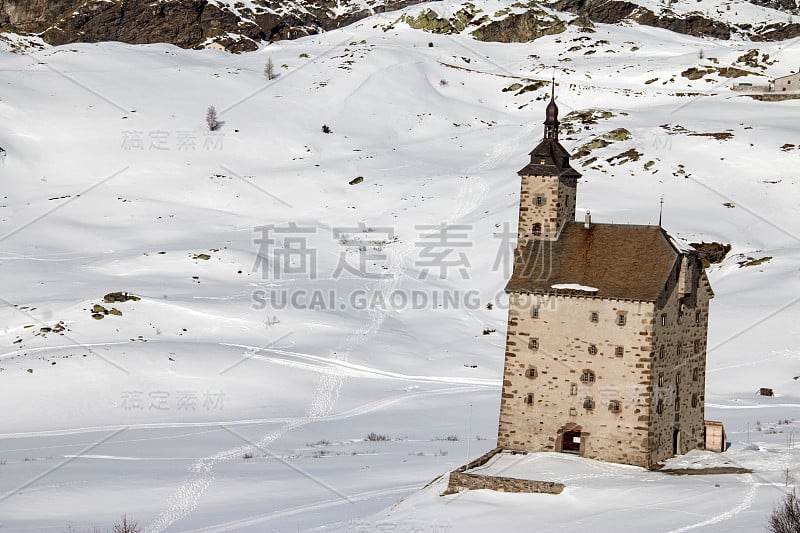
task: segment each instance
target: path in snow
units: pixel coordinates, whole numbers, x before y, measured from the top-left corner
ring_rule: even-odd
[[[384,307],[370,309],[368,321],[345,339],[341,348],[336,349],[329,360],[338,362],[339,366],[333,367],[331,372],[321,375],[309,407],[308,416],[289,420],[280,428],[267,434],[260,441],[226,450],[194,462],[190,467],[191,474],[188,480],[184,481],[170,500],[169,507],[160,513],[154,521],[145,529],[145,533],[156,533],[162,531],[197,508],[200,497],[214,481],[213,468],[219,462],[239,458],[254,448],[263,449],[286,433],[323,417],[328,417],[340,395],[345,376],[342,365],[346,364],[350,354],[355,347],[365,343],[377,333],[391,309]],[[415,250],[414,242],[407,242],[387,248],[387,258],[389,262],[389,277],[377,283],[378,292],[390,294],[400,288],[405,259]],[[469,177],[458,193],[456,207],[444,223],[450,224],[477,208],[483,200],[487,187],[480,177]],[[491,166],[496,165],[496,158],[485,164]],[[503,150],[498,146],[495,150]]]

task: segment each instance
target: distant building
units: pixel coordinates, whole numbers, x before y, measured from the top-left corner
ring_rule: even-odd
[[[601,460],[647,467],[672,456],[705,446],[704,413],[707,333],[711,287],[695,250],[671,238],[661,227],[594,223],[587,211],[585,223],[575,222],[576,190],[580,174],[570,166],[570,155],[558,141],[558,110],[553,96],[547,107],[543,141],[530,153],[531,162],[520,171],[521,185],[517,250],[514,271],[506,287],[510,302],[503,385],[498,432],[498,446],[508,450],[567,452]]]
[[[773,85],[774,87],[774,92],[793,92],[800,91],[800,69],[798,72],[781,77],[775,78]]]

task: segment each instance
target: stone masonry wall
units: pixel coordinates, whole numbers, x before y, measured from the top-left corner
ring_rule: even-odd
[[[484,476],[454,471],[450,473],[447,490],[441,495],[453,494],[468,490],[488,489],[503,492],[560,494],[565,486],[560,483],[491,476]]]
[[[651,341],[654,303],[600,299],[576,295],[517,295],[511,294],[503,388],[497,446],[512,450],[543,451],[561,451],[563,431],[581,431],[580,455],[612,462],[650,466],[650,445],[648,433]],[[617,325],[617,315],[625,315],[625,325]],[[592,313],[596,313],[598,321],[592,322]],[[587,371],[593,377],[582,379]],[[532,393],[532,404],[526,399]]]
[[[667,287],[665,302],[659,302],[653,324],[652,403],[650,407],[651,449],[653,463],[672,457],[674,432],[677,431],[677,453],[682,454],[696,448],[703,449],[704,410],[707,336],[710,297],[712,293],[706,276],[699,264],[690,264],[688,269],[676,264]]]
[[[542,226],[540,239],[555,239],[561,227],[566,222],[571,222],[575,220],[576,181],[573,177],[565,181],[555,176],[531,176],[523,175],[521,179],[520,206],[518,226],[519,237],[518,246],[523,247],[533,235],[532,231],[534,223],[540,223]],[[541,204],[537,204],[537,197],[541,197]]]

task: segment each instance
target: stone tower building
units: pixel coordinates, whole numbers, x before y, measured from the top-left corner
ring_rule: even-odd
[[[570,156],[558,141],[558,109],[552,96],[546,112],[544,139],[530,154],[531,162],[520,171],[521,185],[517,250],[514,271],[505,289],[510,299],[504,375],[497,445],[508,450],[567,452],[601,460],[648,467],[671,456],[704,446],[704,386],[709,301],[714,295],[695,250],[672,238],[660,227],[593,223],[587,211],[585,223],[575,222],[576,185],[580,174],[570,166]]]

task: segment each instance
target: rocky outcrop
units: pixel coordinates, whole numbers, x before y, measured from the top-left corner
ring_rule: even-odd
[[[734,33],[757,41],[780,41],[800,36],[800,24],[791,22],[762,25],[743,24],[739,25],[729,25],[724,22],[708,18],[699,13],[691,13],[679,16],[667,9],[657,13],[635,3],[625,0],[557,0],[549,5],[553,8],[581,15],[594,22],[616,24],[629,19],[639,24],[657,27],[684,34],[701,37],[710,37],[729,40]],[[789,3],[794,4],[794,0],[750,0],[754,3],[765,5],[769,3]],[[786,10],[792,12],[791,8],[787,7]],[[787,15],[787,21],[791,20]]]
[[[365,3],[371,7],[365,9],[363,3],[353,3],[350,9],[341,10],[347,3],[334,3],[329,0],[283,3],[278,0],[254,11],[237,2],[228,4],[210,2],[206,0],[162,0],[156,3],[149,0],[0,0],[0,31],[39,35],[47,43],[56,45],[80,42],[117,41],[135,44],[164,42],[187,48],[199,47],[214,41],[233,51],[254,50],[259,42],[283,39],[290,39],[340,27],[382,11],[398,9],[419,2],[415,0],[386,1],[372,0]]]
[[[232,51],[254,50],[260,42],[295,38],[345,26],[376,13],[394,10],[419,3],[423,0],[299,0],[288,2],[281,0],[260,0],[254,8],[234,0],[42,0],[0,0],[0,32],[39,35],[45,42],[55,45],[79,42],[119,41],[135,44],[164,42],[187,48],[201,47],[214,42]],[[467,1],[454,17],[443,18],[430,8],[415,16],[407,15],[403,18],[413,27],[439,33],[459,33],[474,27],[472,34],[479,40],[505,42],[528,42],[542,36],[565,31],[565,22],[541,9],[541,5],[579,15],[573,22],[587,29],[592,22],[615,24],[629,20],[690,35],[728,39],[734,34],[765,41],[784,40],[800,36],[800,24],[793,22],[731,26],[698,13],[679,16],[667,9],[656,12],[628,0],[556,0],[550,3],[516,3],[515,9],[507,8],[505,17],[493,20]],[[750,0],[756,3],[792,12],[794,0]]]
[[[650,10],[635,3],[623,0],[558,0],[550,5],[557,9],[588,17],[591,21],[599,23],[616,24],[626,20],[631,20],[643,25],[658,27],[685,34],[696,36],[705,36],[723,39],[729,39],[731,35],[731,30],[726,24],[705,17],[699,14],[691,14],[680,17],[667,13],[656,14]]]
[[[561,33],[566,30],[567,24],[563,21],[539,9],[534,8],[522,13],[510,15],[502,19],[491,22],[473,31],[472,34],[477,40],[510,43],[528,42],[543,36]]]

